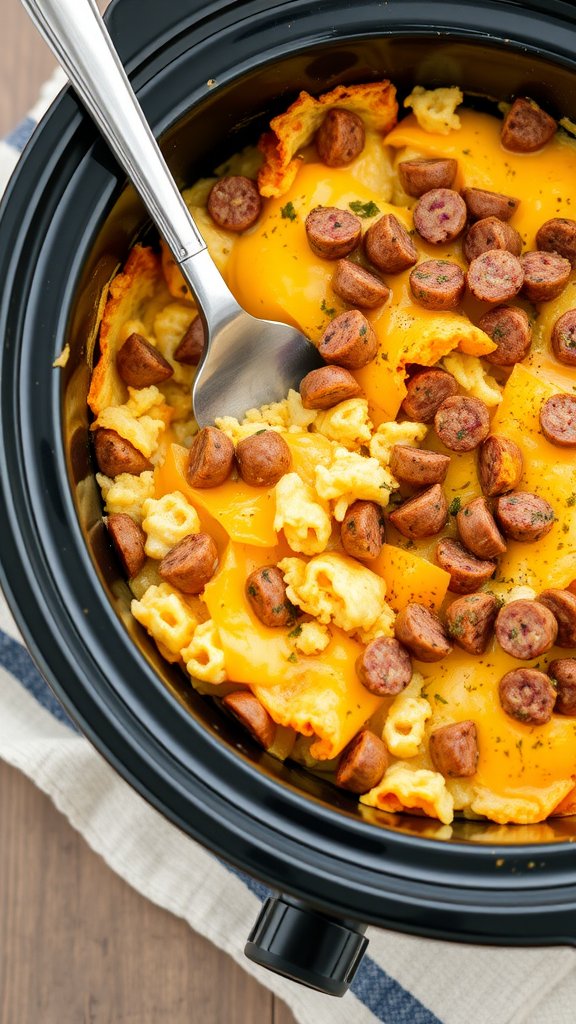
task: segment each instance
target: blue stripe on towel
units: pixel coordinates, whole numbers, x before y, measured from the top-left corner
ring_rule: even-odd
[[[4,139],[4,142],[18,151],[22,151],[32,134],[36,126],[36,121],[29,117],[25,117]]]
[[[64,709],[51,690],[25,647],[0,630],[0,664],[16,678],[31,694],[38,702],[58,720],[76,730],[76,727],[66,713]]]

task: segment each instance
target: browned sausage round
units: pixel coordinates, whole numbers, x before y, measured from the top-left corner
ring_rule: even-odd
[[[576,658],[565,658],[552,661],[548,667],[548,674],[557,691],[557,697],[554,709],[557,713],[569,716],[576,716]]]
[[[138,389],[148,387],[166,380],[172,376],[174,371],[170,365],[157,349],[138,333],[134,332],[125,342],[118,353],[116,361],[118,372],[127,385]]]
[[[565,365],[576,366],[576,309],[570,309],[555,322],[551,336],[551,341],[554,354],[557,360]]]
[[[364,148],[365,142],[365,130],[363,120],[357,115],[342,108],[332,108],[327,114],[316,135],[316,147],[321,161],[330,167],[344,167],[358,157]]]
[[[475,222],[466,233],[463,243],[463,255],[470,262],[485,252],[492,250],[506,250],[518,257],[522,250],[522,239],[518,232],[510,225],[492,216]]]
[[[388,637],[380,637],[370,642],[356,661],[356,672],[362,684],[371,692],[380,696],[398,695],[409,684],[413,674],[410,656],[405,647],[396,639]]]
[[[512,490],[519,484],[523,470],[523,458],[521,450],[512,440],[500,435],[489,435],[480,447],[478,469],[480,484],[485,495],[492,496],[500,495]]]
[[[303,408],[325,410],[331,408],[343,401],[354,398],[362,393],[360,387],[350,371],[341,366],[331,365],[312,370],[300,383],[300,392]]]
[[[373,359],[378,349],[378,340],[375,332],[371,324],[359,310],[349,310],[334,318],[322,334],[318,344],[318,349],[322,357],[327,363],[340,365],[352,370],[361,368]]]
[[[142,569],[146,560],[145,547],[146,537],[141,527],[134,521],[130,515],[122,513],[113,513],[106,518],[105,523],[126,576],[131,579]]]
[[[362,231],[360,219],[350,212],[333,207],[325,207],[319,206],[312,210],[306,218],[305,226],[308,243],[313,253],[322,258],[330,260],[338,260],[350,254],[357,246],[361,237]]]
[[[497,349],[483,357],[493,365],[510,366],[524,359],[530,349],[532,337],[529,319],[525,311],[519,307],[499,306],[483,314],[478,324],[479,329],[485,332],[497,345]]]
[[[495,629],[497,640],[503,650],[514,657],[523,660],[531,660],[548,651],[554,644],[558,631],[558,626],[553,614],[547,607],[535,601],[522,599],[512,601],[501,609],[496,617]]]
[[[431,759],[437,771],[448,777],[470,777],[476,773],[479,753],[478,749],[476,725],[471,719],[443,726],[431,733],[429,747]]]
[[[221,431],[214,427],[204,427],[195,437],[190,450],[186,474],[187,481],[192,487],[201,488],[210,488],[220,485],[227,479],[231,472],[234,459],[234,445],[230,438]]]
[[[506,551],[506,543],[497,526],[484,497],[477,497],[464,505],[457,513],[456,522],[460,538],[466,548],[479,558],[488,559],[495,558]]]
[[[468,285],[473,295],[481,301],[492,303],[503,303],[516,296],[522,287],[524,276],[523,268],[520,260],[506,250],[497,249],[485,252],[471,262],[466,276]]]
[[[411,271],[409,279],[410,287],[414,300],[424,308],[432,310],[451,310],[458,306],[464,294],[465,288],[465,280],[463,272],[459,265],[445,260],[432,260],[420,263]]]
[[[576,221],[568,218],[552,218],[543,224],[539,229],[536,236],[536,243],[539,250],[556,253],[569,260],[573,268],[576,266]]]
[[[548,676],[536,669],[530,668],[518,668],[508,673],[500,680],[499,687],[500,702],[504,711],[510,716],[522,722],[537,725],[544,725],[550,720],[556,699],[556,691]]]
[[[138,475],[152,468],[150,463],[139,450],[113,430],[100,428],[95,432],[94,443],[95,455],[100,471],[111,478],[124,473]]]
[[[449,188],[431,189],[420,198],[413,211],[414,224],[419,234],[427,241],[433,244],[443,244],[451,241],[459,235],[465,227],[467,216],[466,205],[458,193]]]
[[[403,445],[395,445],[392,449],[389,467],[390,471],[395,478],[416,487],[424,487],[444,482],[450,462],[450,457],[434,452]]]
[[[488,434],[490,425],[488,408],[483,401],[473,397],[457,395],[446,399],[439,408],[434,419],[434,425],[439,438],[449,450],[460,452],[470,451],[478,447]]]
[[[215,573],[218,563],[218,552],[212,537],[204,532],[185,537],[172,548],[159,564],[158,571],[161,577],[185,594],[199,594]]]
[[[291,463],[291,453],[288,444],[280,434],[272,430],[264,430],[262,433],[258,432],[242,439],[236,447],[235,453],[240,473],[245,482],[252,486],[272,488],[283,475],[289,471]]]
[[[549,442],[559,447],[568,448],[576,448],[576,395],[560,393],[549,397],[541,406],[539,418],[542,432]]]
[[[394,215],[386,214],[367,230],[364,240],[366,256],[382,272],[395,274],[405,270],[416,263],[418,256],[417,250],[411,238],[406,229]]]
[[[421,661],[428,663],[439,661],[448,656],[452,651],[452,645],[439,618],[434,612],[422,605],[415,603],[410,603],[397,614],[394,626],[396,638],[407,647],[414,657]]]
[[[410,196],[418,198],[430,190],[445,189],[450,189],[456,176],[458,165],[456,160],[451,158],[434,158],[403,161],[398,164],[398,173],[403,190]]]
[[[276,724],[254,695],[246,691],[238,691],[223,698],[222,703],[241,723],[252,736],[265,750],[273,745],[276,733]]]
[[[390,290],[382,280],[350,260],[339,260],[336,266],[332,281],[333,291],[351,305],[371,309],[377,308],[385,303],[389,298]]]
[[[336,774],[336,784],[340,787],[360,795],[366,793],[379,784],[388,766],[388,753],[385,745],[381,739],[368,729],[362,729],[345,749]]]
[[[553,253],[531,251],[523,254],[520,261],[524,277],[522,288],[522,294],[532,302],[538,303],[556,298],[562,293],[570,276],[571,268],[570,262],[562,257]]]
[[[246,580],[246,595],[254,613],[261,622],[270,627],[286,626],[295,618],[295,610],[288,599],[282,571],[276,566],[266,566],[255,569]]]
[[[228,176],[215,183],[209,194],[207,204],[208,212],[217,225],[224,229],[236,232],[244,231],[253,225],[260,215],[262,207],[261,198],[255,183],[245,176]]]
[[[464,188],[461,194],[465,202],[470,220],[475,221],[490,217],[496,217],[502,221],[508,221],[518,208],[521,200],[502,194],[477,188]]]
[[[438,410],[445,400],[458,393],[458,384],[455,378],[448,372],[438,369],[426,369],[416,373],[406,382],[407,394],[402,403],[402,408],[408,417],[414,421],[427,423],[432,422]]]
[[[192,322],[174,353],[174,359],[186,365],[194,366],[198,365],[204,349],[204,329],[200,316],[196,316]]]
[[[495,509],[495,517],[502,531],[507,537],[519,541],[536,541],[547,535],[551,530],[555,520],[554,511],[546,500],[530,492],[522,492],[517,491],[498,497]]]
[[[342,544],[346,553],[355,558],[369,560],[373,560],[380,555],[385,539],[385,521],[381,506],[372,501],[362,500],[357,500],[348,508],[341,526],[341,536]]]
[[[516,99],[504,120],[501,132],[501,138],[502,144],[505,148],[514,152],[533,152],[544,146],[556,132],[558,126],[555,120],[541,109],[534,101],[522,97]]]
[[[460,647],[469,653],[479,655],[485,652],[493,633],[493,629],[498,609],[498,604],[496,599],[493,595],[485,593],[475,593],[459,598],[452,602],[446,611],[447,629],[449,637]]]
[[[444,539],[439,542],[436,551],[436,556],[439,566],[450,574],[451,580],[448,588],[452,593],[468,594],[477,590],[491,578],[495,570],[495,563],[491,561],[478,559],[473,555],[458,541],[450,539]]]
[[[558,626],[556,645],[562,648],[571,648],[576,647],[576,596],[567,590],[550,588],[542,592],[536,600],[549,609],[556,619]]]
[[[445,497],[440,484],[436,484],[404,502],[393,512],[388,517],[393,526],[404,536],[410,538],[419,538],[431,536],[439,532],[445,525],[448,514],[448,509]]]

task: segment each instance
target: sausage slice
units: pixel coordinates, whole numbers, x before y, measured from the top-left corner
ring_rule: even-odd
[[[476,773],[479,754],[477,739],[477,732],[475,723],[469,720],[447,725],[436,730],[430,734],[430,741],[429,748],[432,761],[437,771],[447,777],[469,777]]]
[[[567,590],[550,588],[542,592],[536,600],[551,611],[558,625],[558,632],[556,640],[557,647],[570,648],[576,647],[576,596]]]
[[[532,492],[515,492],[498,497],[495,509],[495,517],[503,533],[508,537],[514,540],[524,542],[539,540],[550,532],[555,521],[554,510],[546,500]]]
[[[543,224],[539,229],[536,235],[536,242],[538,250],[556,253],[569,261],[573,269],[576,265],[576,221],[568,218],[552,218]]]
[[[328,260],[338,260],[350,254],[357,246],[361,238],[362,230],[360,219],[350,212],[333,207],[325,207],[319,206],[312,210],[306,218],[305,227],[309,247],[315,255]]]
[[[548,676],[536,669],[530,668],[518,668],[508,673],[500,680],[499,691],[500,701],[503,709],[509,716],[522,722],[537,725],[544,725],[550,720],[556,699],[556,691]]]
[[[129,337],[118,352],[116,363],[120,376],[128,386],[140,389],[154,385],[166,380],[173,376],[173,369],[167,361],[157,349],[138,333],[134,332]]]
[[[364,148],[365,142],[365,128],[362,119],[352,112],[338,108],[332,108],[326,116],[316,135],[316,147],[321,161],[330,167],[344,167],[358,157]]]
[[[537,303],[553,299],[559,296],[565,288],[571,272],[571,265],[569,261],[554,253],[546,253],[538,251],[530,251],[523,254],[520,261],[524,277],[522,288],[522,294],[532,302]]]
[[[509,602],[499,611],[495,624],[496,637],[502,649],[513,657],[523,660],[530,660],[539,656],[549,650],[554,645],[558,631],[558,625],[553,614],[546,606],[535,601],[522,599]]]
[[[192,487],[201,488],[210,488],[222,484],[230,475],[234,459],[234,445],[230,438],[221,431],[214,427],[204,427],[195,437],[190,450],[186,474],[187,481]]]
[[[478,324],[479,329],[485,332],[497,346],[496,350],[486,355],[485,359],[493,365],[510,366],[524,359],[530,349],[532,337],[529,319],[525,311],[519,307],[499,306],[483,314]]]
[[[158,571],[161,577],[185,594],[199,594],[214,575],[218,565],[218,552],[212,537],[205,533],[198,533],[193,535],[186,536],[171,549],[159,564]]]
[[[431,189],[420,198],[413,211],[414,224],[419,234],[427,241],[433,244],[443,244],[456,238],[463,230],[466,224],[467,214],[465,202],[457,192],[447,188]]]
[[[174,359],[186,365],[195,366],[200,362],[204,347],[204,328],[200,316],[196,316],[192,322],[174,353]]]
[[[496,217],[502,221],[508,221],[518,208],[521,200],[502,194],[477,188],[464,188],[461,194],[467,208],[469,220],[476,221],[491,217]]]
[[[576,716],[576,658],[564,658],[552,661],[548,667],[548,674],[552,683],[556,687],[557,697],[554,709],[559,714],[570,716]]]
[[[456,160],[451,158],[434,158],[428,159],[401,161],[398,165],[398,171],[400,182],[404,191],[410,196],[418,198],[430,190],[445,189],[450,189],[456,176],[458,165]]]
[[[393,512],[388,517],[393,526],[404,536],[410,538],[419,538],[431,536],[439,532],[445,525],[448,514],[448,509],[446,500],[440,484],[435,484],[426,490],[405,501]]]
[[[373,359],[378,349],[378,339],[371,324],[359,310],[349,310],[334,318],[322,334],[318,344],[318,349],[322,357],[327,363],[340,365],[352,370],[361,368]]]
[[[304,377],[300,384],[300,392],[303,408],[325,410],[331,408],[343,401],[359,396],[362,391],[356,380],[348,369],[335,365],[329,365],[312,371]]]
[[[370,227],[366,233],[364,240],[364,246],[367,258],[382,272],[395,274],[403,271],[416,263],[418,256],[417,250],[415,245],[403,224],[392,214],[386,214]]]
[[[262,207],[261,197],[254,182],[245,176],[230,176],[221,179],[213,186],[208,196],[207,207],[209,214],[218,226],[230,231],[239,232],[246,230],[254,224],[260,215]]]
[[[270,627],[286,626],[295,618],[295,609],[287,598],[286,587],[281,570],[276,566],[266,566],[255,569],[246,580],[246,595],[254,613],[261,622]]]
[[[455,378],[446,371],[438,369],[427,369],[418,372],[411,377],[406,384],[407,394],[402,403],[402,408],[408,417],[414,421],[427,423],[432,421],[443,402],[458,393],[458,384]]]
[[[357,500],[348,508],[341,526],[341,536],[342,544],[346,553],[355,558],[367,560],[373,560],[378,557],[381,552],[385,539],[385,522],[381,506],[372,501],[362,500]]]
[[[540,108],[535,102],[523,97],[516,99],[504,120],[501,132],[501,138],[502,144],[505,148],[514,152],[532,152],[541,148],[550,140],[557,130],[557,122]]]
[[[450,461],[450,457],[434,452],[403,445],[396,445],[392,448],[389,467],[390,471],[395,478],[416,487],[425,487],[435,484],[442,484],[445,480]]]
[[[514,256],[519,256],[522,250],[522,239],[518,232],[510,225],[493,216],[477,221],[470,227],[465,236],[463,244],[463,255],[470,262],[485,252],[498,249],[510,251]]]
[[[291,464],[291,453],[288,444],[280,434],[272,430],[265,430],[243,438],[236,447],[236,458],[240,473],[245,482],[252,486],[272,488],[284,474],[288,472]]]
[[[485,652],[492,636],[498,608],[496,599],[493,595],[485,593],[474,593],[457,599],[451,603],[446,611],[447,629],[449,637],[460,647],[471,654],[480,655]]]
[[[456,522],[460,538],[466,548],[479,558],[490,559],[502,554],[506,551],[506,543],[497,526],[484,497],[477,497],[464,505],[458,512],[456,516]]]
[[[366,793],[379,784],[388,766],[388,751],[383,741],[368,729],[363,729],[344,750],[336,775],[336,784],[340,787],[360,795]]]
[[[387,301],[390,295],[390,290],[383,281],[357,264],[347,260],[339,260],[336,266],[332,281],[333,291],[351,305],[371,309],[376,309]]]
[[[414,657],[421,661],[428,663],[439,661],[448,656],[452,651],[452,645],[438,616],[425,606],[415,603],[410,603],[397,614],[394,626],[396,638],[407,647]]]
[[[495,563],[491,561],[478,559],[473,555],[458,541],[450,539],[444,539],[439,542],[436,551],[436,556],[439,566],[450,574],[451,580],[448,588],[452,593],[469,594],[483,586],[493,575],[495,568]]]
[[[432,310],[451,310],[458,306],[464,294],[465,288],[465,280],[463,272],[459,265],[445,260],[433,260],[420,263],[410,273],[409,282],[413,298],[421,307]]]
[[[500,495],[512,490],[518,485],[522,476],[523,468],[523,457],[520,449],[512,440],[500,435],[491,435],[485,439],[480,448],[478,471],[480,483],[484,494],[491,496]]]
[[[146,560],[145,547],[146,537],[141,527],[134,521],[130,515],[122,513],[112,513],[105,520],[106,526],[123,569],[129,579],[136,575],[143,567]]]
[[[475,297],[481,301],[493,303],[501,303],[506,302],[518,294],[523,285],[524,277],[523,266],[517,257],[503,249],[494,249],[483,253],[471,261],[466,277],[469,289]]]
[[[265,750],[273,745],[276,733],[276,724],[254,695],[246,691],[238,691],[224,697],[222,703],[241,723],[252,736]]]
[[[380,696],[398,695],[410,682],[413,672],[410,656],[406,648],[396,639],[389,637],[380,637],[370,642],[356,661],[356,672],[362,684],[371,692]]]
[[[439,438],[449,450],[460,452],[470,451],[478,447],[489,433],[490,424],[488,408],[483,401],[473,397],[456,395],[445,400],[437,411],[434,420],[434,425]]]
[[[576,395],[560,393],[551,396],[542,404],[539,417],[542,432],[550,443],[563,448],[576,448]]]
[[[576,366],[576,309],[571,309],[558,318],[554,325],[551,336],[551,341],[554,354],[557,360],[565,365]]]
[[[95,432],[94,442],[95,456],[100,471],[109,477],[113,478],[120,474],[127,473],[134,475],[139,475],[143,472],[151,469],[151,464],[139,450],[113,430],[101,428]]]

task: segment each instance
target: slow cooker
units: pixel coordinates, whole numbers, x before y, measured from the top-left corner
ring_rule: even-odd
[[[129,612],[130,596],[106,536],[90,450],[87,396],[101,297],[135,240],[156,238],[142,206],[70,88],[61,94],[35,133],[7,190],[0,217],[1,338],[0,495],[2,583],[19,625],[42,672],[77,725],[123,777],[169,819],[218,856],[265,883],[278,894],[267,901],[247,944],[247,955],[268,967],[328,993],[344,993],[364,951],[367,922],[420,935],[470,942],[504,944],[576,944],[576,818],[553,819],[541,826],[497,826],[488,822],[458,820],[450,830],[429,819],[358,810],[357,801],[327,781],[266,755],[212,700],[195,694],[179,670],[167,664]],[[184,186],[248,143],[304,88],[316,95],[339,84],[390,78],[404,95],[415,85],[458,85],[471,94],[503,101],[527,93],[554,115],[576,118],[576,8],[566,2],[453,2],[310,0],[170,0],[113,0],[105,19],[178,184]],[[67,342],[72,354],[63,372],[51,366]]]

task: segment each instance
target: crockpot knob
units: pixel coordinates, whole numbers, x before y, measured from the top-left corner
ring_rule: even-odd
[[[248,959],[274,972],[306,986],[330,995],[343,996],[347,991],[369,942],[363,933],[366,926],[349,923],[322,915],[303,904],[282,896],[267,899],[249,936],[244,952]]]

